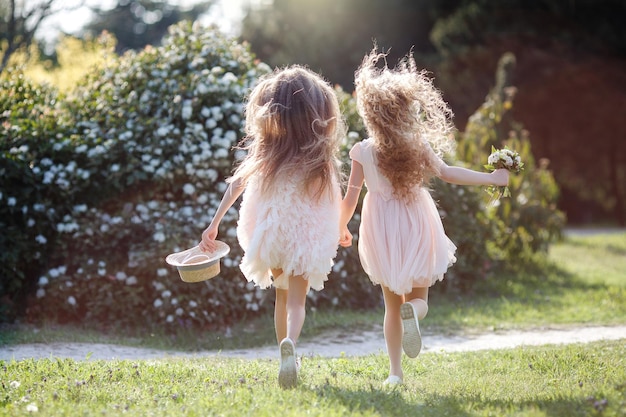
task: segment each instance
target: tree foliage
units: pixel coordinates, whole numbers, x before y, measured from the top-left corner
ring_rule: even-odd
[[[38,2],[30,2],[14,0],[10,0],[0,4],[0,46],[2,53],[2,58],[0,64],[0,73],[6,68],[12,55],[20,50],[28,54],[29,50],[33,43],[35,35],[39,29],[43,21],[62,10],[66,10],[58,0],[45,0]]]
[[[365,52],[371,49],[373,40],[381,47],[387,49],[392,48],[390,60],[396,60],[413,47],[421,53],[434,51],[427,36],[438,16],[445,12],[455,1],[438,2],[429,0],[297,0],[275,0],[266,6],[249,9],[242,25],[242,38],[250,42],[255,53],[271,66],[281,66],[292,63],[304,64],[321,73],[332,81],[351,91],[353,83],[353,72],[361,61]]]
[[[518,66],[515,82],[520,88],[515,114],[532,133],[533,147],[537,156],[548,160],[563,191],[561,202],[572,222],[608,222],[609,217],[623,226],[626,222],[626,144],[618,139],[626,134],[626,129],[618,122],[620,109],[626,105],[626,94],[621,86],[626,84],[626,33],[621,28],[626,17],[626,3],[613,0],[564,2],[549,0],[530,2],[512,0],[505,3],[479,0],[466,3],[446,18],[438,21],[430,36],[443,58],[436,73],[461,117],[480,100],[474,89],[489,82],[486,71],[500,54],[510,50],[517,56]],[[581,146],[592,139],[594,147]]]
[[[214,2],[214,0],[208,0],[196,3],[188,10],[180,6],[175,6],[164,0],[119,0],[114,8],[105,10],[98,8],[94,8],[95,19],[84,27],[84,32],[97,37],[103,30],[112,33],[117,40],[117,52],[121,53],[129,49],[138,50],[148,45],[158,45],[170,26],[182,20],[195,21],[201,14],[206,12]]]

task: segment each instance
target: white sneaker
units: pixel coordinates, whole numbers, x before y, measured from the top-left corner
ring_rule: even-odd
[[[297,366],[295,354],[295,346],[292,340],[287,337],[280,342],[280,366],[278,379],[279,385],[283,388],[294,388],[297,384]]]
[[[398,386],[403,384],[403,379],[400,377],[395,375],[391,375],[383,382],[383,386]]]
[[[420,352],[422,345],[421,337],[417,315],[414,305],[409,302],[401,304],[400,311],[402,320],[403,330],[402,346],[405,353],[408,357],[413,358],[417,357]]]

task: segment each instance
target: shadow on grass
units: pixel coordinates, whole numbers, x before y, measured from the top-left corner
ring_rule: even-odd
[[[363,389],[348,389],[325,385],[314,391],[318,396],[332,403],[336,402],[341,404],[353,412],[367,413],[372,411],[376,414],[393,417],[420,416],[442,416],[469,417],[483,411],[493,413],[493,415],[507,415],[511,413],[527,411],[534,412],[540,411],[542,415],[570,417],[581,416],[586,416],[598,411],[598,405],[601,401],[586,401],[581,399],[560,397],[549,399],[530,400],[519,402],[503,400],[491,400],[479,395],[443,395],[435,393],[426,394],[417,392],[407,393],[408,388],[404,386],[386,389],[377,389],[371,386],[369,390]],[[405,397],[415,397],[414,401]]]
[[[353,412],[369,412],[373,411],[377,414],[384,416],[396,417],[417,416],[426,415],[430,410],[431,406],[425,403],[407,401],[402,394],[403,387],[385,389],[378,389],[373,386],[368,389],[346,389],[327,384],[315,390],[316,395],[320,398],[324,398],[331,403],[339,403]],[[462,417],[470,414],[454,413],[452,415]]]
[[[565,417],[588,416],[593,410],[593,405],[579,399],[567,398],[560,396],[556,398],[529,400],[519,402],[504,400],[491,400],[479,395],[465,396],[455,396],[431,394],[423,400],[429,405],[428,411],[423,413],[424,416],[439,416],[443,415],[470,416],[482,411],[489,412],[489,415],[508,415],[527,412],[556,417]]]

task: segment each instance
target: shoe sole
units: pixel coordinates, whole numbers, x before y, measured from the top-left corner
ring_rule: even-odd
[[[422,343],[417,316],[417,312],[412,304],[407,302],[401,305],[400,311],[403,325],[403,331],[402,346],[405,353],[408,357],[413,358],[417,357],[421,351]]]
[[[293,342],[289,340],[283,340],[280,345],[280,367],[278,381],[279,379],[279,385],[283,388],[294,388],[297,384],[297,368],[295,356],[295,348]]]

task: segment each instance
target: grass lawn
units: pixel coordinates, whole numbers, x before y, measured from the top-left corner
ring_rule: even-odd
[[[387,363],[384,354],[353,358],[306,358],[303,364],[299,386],[292,390],[280,390],[277,383],[277,362],[273,360],[247,360],[215,357],[150,361],[112,361],[32,360],[0,364],[0,416],[44,415],[49,416],[273,416],[545,416],[624,416],[626,412],[626,345],[621,341],[578,345],[538,347],[450,354],[426,353],[405,363],[405,384],[397,388],[385,388],[380,384],[386,376]]]
[[[387,358],[384,354],[359,357],[325,358],[305,358],[301,374],[301,383],[296,389],[283,391],[277,385],[277,360],[251,360],[217,357],[139,361],[78,361],[55,359],[0,362],[0,416],[40,415],[69,416],[77,415],[198,416],[419,416],[626,416],[626,334],[623,340],[561,346],[528,347],[466,353],[424,353],[414,360],[405,358],[405,385],[395,389],[384,389],[380,383],[387,377]],[[456,298],[432,291],[430,316],[422,323],[427,332],[477,332],[495,328],[513,329],[622,324],[626,323],[626,233],[571,238],[553,246],[546,260],[485,283],[477,293]],[[227,339],[208,335],[179,335],[175,340],[158,336],[140,340],[67,328],[17,329],[3,332],[0,343],[39,341],[108,341],[167,348],[202,349],[236,347],[251,343],[274,344],[271,317],[254,323],[252,331],[249,326],[233,330],[235,337]],[[360,312],[334,312],[310,313],[303,333],[311,338],[331,327],[344,326],[348,329],[378,325],[382,320],[382,311]]]

